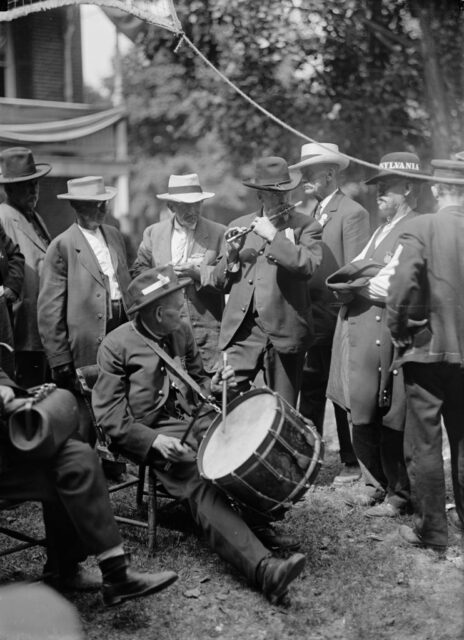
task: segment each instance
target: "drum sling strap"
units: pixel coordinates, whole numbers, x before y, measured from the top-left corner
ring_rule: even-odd
[[[211,405],[216,411],[220,413],[220,409],[215,404],[210,397],[205,396],[201,388],[195,380],[170,356],[153,340],[148,340],[137,328],[134,322],[131,320],[131,325],[134,331],[142,338],[145,343],[166,365],[170,372],[171,372],[194,391],[203,401]],[[190,406],[186,412],[189,416],[191,412]]]

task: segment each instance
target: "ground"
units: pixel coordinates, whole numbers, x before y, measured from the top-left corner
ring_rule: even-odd
[[[299,537],[307,560],[306,571],[290,588],[291,600],[287,606],[272,606],[259,594],[247,586],[242,578],[209,551],[190,531],[182,510],[177,510],[172,516],[181,530],[160,528],[156,557],[147,559],[145,532],[124,526],[123,532],[135,566],[145,570],[173,569],[179,573],[179,581],[161,594],[112,609],[104,609],[98,594],[71,596],[83,621],[85,637],[89,640],[108,638],[112,640],[202,640],[210,638],[261,640],[462,640],[464,636],[464,573],[452,561],[463,552],[457,534],[451,534],[447,559],[438,559],[434,552],[401,546],[396,533],[399,523],[410,523],[410,518],[368,520],[362,508],[350,508],[345,505],[342,492],[331,487],[338,468],[338,458],[329,423],[327,452],[322,470],[305,499],[290,512],[280,528]],[[0,559],[1,582],[32,578],[40,572],[43,561],[42,551],[35,549]],[[40,508],[29,504],[16,511],[7,513],[10,522],[30,530],[40,530]],[[126,497],[115,500],[115,508],[119,511],[130,509],[136,500],[129,490]]]

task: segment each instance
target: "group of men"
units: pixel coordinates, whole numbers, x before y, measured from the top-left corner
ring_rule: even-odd
[[[444,550],[448,544],[440,421],[441,411],[449,437],[456,508],[447,515],[460,531],[464,522],[464,435],[459,425],[463,408],[464,314],[459,284],[462,270],[460,226],[464,220],[464,161],[432,161],[439,212],[420,216],[415,211],[423,170],[416,154],[395,152],[381,158],[381,171],[367,182],[376,185],[380,225],[371,237],[368,212],[339,188],[339,174],[349,163],[335,144],[303,144],[300,160],[293,166],[275,155],[257,160],[254,176],[243,183],[257,194],[258,210],[225,226],[201,217],[201,203],[215,194],[204,191],[196,174],[170,176],[167,193],[157,195],[171,210],[171,218],[146,228],[135,262],[129,269],[121,234],[103,221],[115,191],[97,176],[68,180],[68,191],[56,197],[69,201],[77,221],[52,241],[37,211],[38,181],[51,167],[36,164],[29,149],[9,148],[0,155],[6,202],[0,205],[2,291],[0,306],[3,348],[0,359],[5,375],[0,390],[6,409],[13,395],[50,379],[76,393],[76,368],[97,363],[99,372],[92,397],[94,416],[117,450],[134,461],[151,464],[168,492],[183,501],[211,547],[273,602],[282,601],[291,582],[304,570],[305,556],[295,552],[297,542],[273,529],[266,515],[233,509],[227,497],[199,476],[194,455],[212,416],[207,402],[197,414],[198,389],[204,398],[214,398],[226,386],[229,399],[247,391],[261,371],[268,386],[323,431],[326,396],[334,403],[342,469],[334,483],[343,486],[362,478],[348,502],[365,506],[368,517],[393,517],[414,510],[415,528],[400,527],[400,535],[407,543]],[[15,474],[17,453],[1,441],[8,472],[0,469],[0,492],[3,497],[37,497],[47,502],[44,514],[50,546],[47,567],[63,583],[85,583],[79,563],[88,553],[97,553],[103,573],[105,600],[110,604],[158,590],[176,580],[173,572],[151,575],[130,573],[109,505],[87,427],[81,427],[79,437],[70,439],[46,468],[39,464],[29,473]],[[300,183],[316,206],[311,214],[297,211],[289,199]],[[74,464],[90,476],[69,487]],[[274,557],[271,552],[283,546],[293,552],[285,559]],[[220,364],[222,351],[227,352],[227,365]],[[194,416],[194,429],[185,434]]]

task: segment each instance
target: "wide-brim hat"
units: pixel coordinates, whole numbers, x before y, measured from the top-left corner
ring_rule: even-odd
[[[364,183],[368,185],[377,183],[380,180],[390,177],[397,177],[399,180],[406,177],[393,173],[389,170],[396,170],[410,174],[413,179],[415,173],[420,174],[424,173],[419,158],[416,154],[409,152],[393,152],[383,156],[379,163],[381,170]],[[420,178],[415,178],[416,180],[420,180]]]
[[[31,149],[20,147],[12,147],[4,150],[0,155],[0,165],[1,169],[0,178],[0,184],[9,184],[23,182],[40,178],[48,174],[51,170],[51,166],[46,163],[35,163]]]
[[[183,203],[192,204],[214,197],[215,193],[203,191],[198,176],[195,172],[194,174],[177,175],[173,174],[170,176],[168,184],[168,192],[160,194],[156,196],[160,200]]]
[[[433,177],[441,178],[445,178],[447,184],[464,185],[464,161],[459,159],[458,160],[438,159],[432,159],[431,162]]]
[[[100,176],[89,176],[80,178],[68,180],[67,183],[68,192],[64,194],[58,194],[57,199],[64,199],[82,201],[106,201],[114,198],[117,192],[115,188],[105,186],[103,178]]]
[[[330,290],[338,292],[348,292],[361,289],[368,284],[369,280],[379,272],[385,265],[380,264],[368,259],[362,259],[354,262],[348,263],[332,274],[326,280],[326,285]]]
[[[174,292],[179,290],[192,283],[192,278],[178,278],[171,265],[166,265],[144,271],[131,282],[128,287],[128,296],[133,302],[128,310],[128,314],[132,314],[160,299]]]
[[[340,154],[338,145],[331,143],[309,143],[302,146],[301,149],[300,162],[290,166],[290,169],[299,169],[313,165],[326,164],[335,164],[339,166],[341,171],[345,169],[349,166],[349,160]]]
[[[286,160],[280,157],[271,156],[259,159],[256,163],[255,170],[255,177],[247,181],[242,181],[245,186],[257,189],[281,192],[289,191],[294,189],[301,183],[302,175],[299,170],[290,170]]]

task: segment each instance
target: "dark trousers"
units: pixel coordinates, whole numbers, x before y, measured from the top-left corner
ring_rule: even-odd
[[[0,475],[0,496],[5,499],[42,501],[44,505],[44,518],[47,537],[48,571],[65,574],[67,570],[90,554],[97,554],[123,543],[112,512],[105,480],[96,454],[88,445],[76,440],[69,439],[53,459],[40,462],[28,462],[20,455],[12,452],[8,459],[8,466]]]
[[[261,560],[271,554],[256,537],[242,519],[229,505],[223,494],[208,482],[200,478],[197,468],[196,463],[180,463],[172,464],[168,471],[165,470],[166,460],[156,460],[152,462],[156,470],[157,475],[168,492],[173,496],[186,502],[196,524],[204,535],[209,545],[219,556],[232,565],[247,578],[251,584],[256,584],[256,570]]]
[[[446,490],[442,451],[442,437],[441,419],[442,415],[450,445],[452,480],[457,514],[464,525],[464,372],[459,366],[446,363],[406,363],[403,367],[406,385],[407,403],[407,414],[405,436],[405,457],[410,478],[416,530],[426,544],[445,546],[448,542],[446,509]]]
[[[301,378],[304,359],[304,353],[283,354],[277,351],[273,346],[267,335],[259,326],[259,320],[253,313],[249,311],[231,343],[227,348],[228,362],[233,367],[238,385],[237,393],[249,390],[251,383],[259,372],[263,370],[265,383],[273,390],[277,392],[290,404],[295,407],[301,383]]]
[[[303,369],[299,409],[302,415],[313,422],[322,437],[323,429],[326,400],[326,391],[328,382],[332,349],[330,345],[314,345],[308,349]],[[339,449],[341,462],[348,465],[357,465],[357,459],[352,444],[349,425],[346,411],[338,405],[334,404],[335,417],[339,444]]]
[[[403,451],[403,432],[391,429],[381,424],[380,419],[378,422],[366,425],[353,425],[353,446],[357,457],[367,470],[385,491],[387,500],[396,508],[403,510],[407,508],[410,496],[409,481]]]
[[[22,387],[27,389],[31,387],[43,384],[51,381],[50,371],[45,353],[40,351],[20,351],[16,353],[16,375],[15,380]]]

